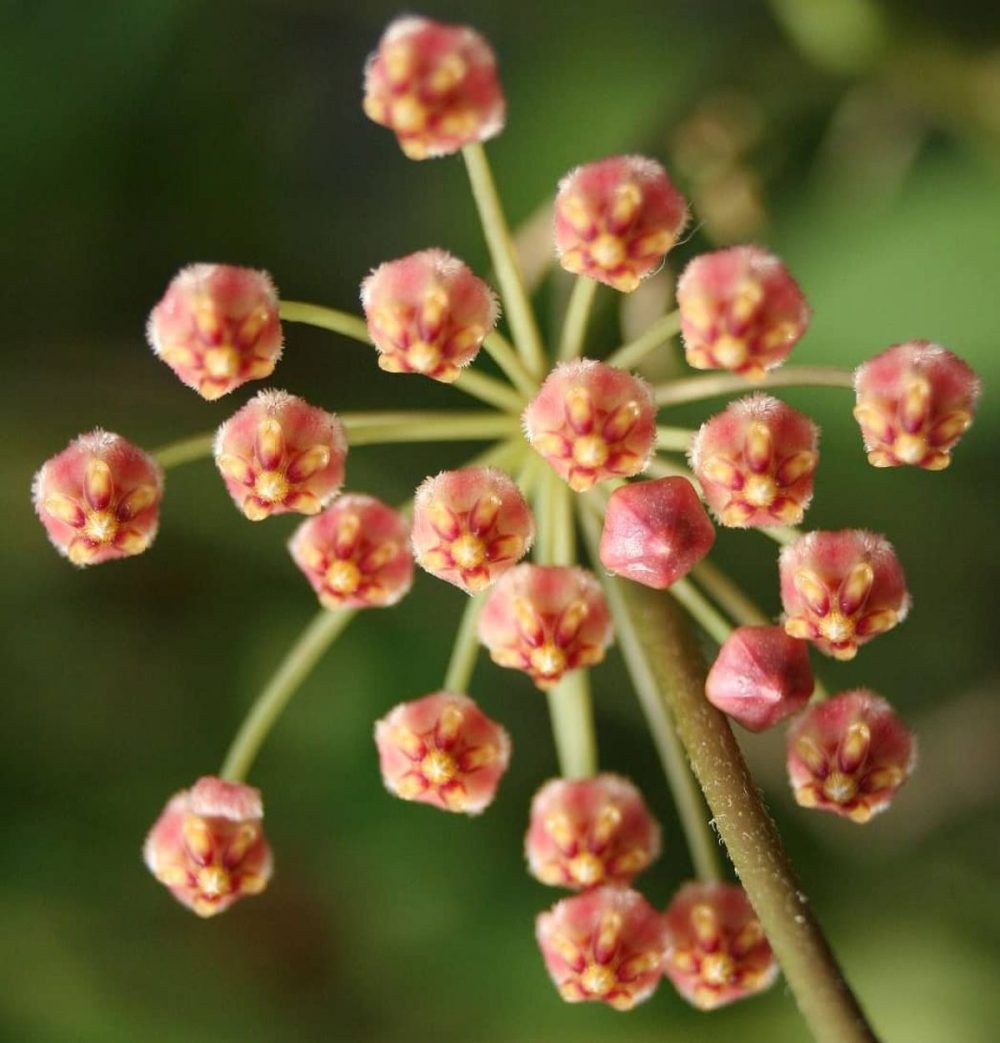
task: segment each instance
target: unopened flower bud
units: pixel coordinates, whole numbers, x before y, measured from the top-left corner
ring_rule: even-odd
[[[858,823],[865,823],[875,814],[886,809],[915,766],[917,750],[916,740],[885,700],[865,688],[839,694],[811,707],[792,725],[788,735],[788,773],[797,802],[803,806],[832,812]]]
[[[690,451],[691,465],[702,486],[706,500],[722,525],[732,527],[765,527],[799,523],[812,498],[814,475],[818,461],[818,429],[808,417],[767,394],[755,394],[731,403],[726,409],[703,424],[693,442]]]
[[[540,689],[551,688],[567,672],[580,667],[591,666],[602,660],[612,639],[612,626],[608,607],[596,576],[580,568],[565,566],[540,566],[525,564],[515,567],[500,578],[488,596],[479,620],[478,631],[480,640],[490,651],[492,660],[500,666],[521,670],[529,674]]]
[[[785,630],[790,637],[811,641],[825,654],[844,660],[852,659],[860,646],[905,619],[910,603],[903,570],[890,543],[884,537],[860,530],[844,530],[836,532],[810,532],[782,549],[779,561],[782,600],[786,615]]]
[[[447,471],[425,480],[417,490],[414,503],[412,545],[417,564],[429,572],[471,594],[485,589],[520,560],[530,548],[534,534],[533,518],[529,507],[515,482],[501,470],[484,467],[470,467],[455,471]]]
[[[53,545],[75,565],[84,566],[138,554],[147,549],[156,535],[163,492],[163,471],[152,457],[120,436],[99,429],[78,437],[64,450],[46,462],[34,477],[32,492],[35,509]]]
[[[685,884],[677,893],[666,912],[667,949],[664,971],[683,998],[701,1010],[711,1010],[759,992],[771,985],[777,977],[778,966],[759,922],[742,887],[716,882]]]
[[[362,283],[361,298],[370,335],[379,353],[379,366],[386,372],[419,373],[445,383],[455,382],[461,370],[476,357],[485,338],[495,327],[499,312],[497,300],[491,289],[460,260],[440,249],[428,249],[380,265]]]
[[[646,157],[628,155],[612,157],[577,167],[561,180],[555,202],[555,243],[561,266],[568,271],[602,282],[622,292],[634,292],[642,279],[659,267],[665,254],[674,246],[688,219],[687,205],[660,164]]]
[[[621,486],[612,493],[606,508],[600,546],[600,561],[608,571],[655,589],[664,589],[684,576],[708,553],[715,541],[715,530],[692,484],[684,477],[669,477]]]
[[[855,373],[856,404],[854,415],[860,425],[869,462],[876,467],[913,465],[930,470],[942,470],[950,464],[950,452],[972,422],[981,389],[979,378],[964,361],[944,348],[926,341],[914,341],[893,346],[860,366]]]
[[[505,123],[506,103],[498,80],[494,54],[486,41],[471,28],[409,16],[399,18],[389,25],[366,66],[363,108],[371,120],[394,131],[405,156],[417,160],[453,154],[469,143],[485,141],[499,134]]]
[[[815,686],[806,643],[788,636],[781,626],[745,626],[735,629],[723,644],[707,678],[705,690],[709,702],[751,731],[761,731],[796,712],[806,703]]]
[[[147,837],[143,852],[145,863],[158,881],[165,885],[178,900],[203,918],[223,911],[242,897],[260,894],[265,888],[273,871],[271,851],[262,829],[263,810],[259,790],[206,775],[190,789],[177,793],[168,803]]]
[[[293,512],[310,515],[318,513],[338,492],[343,481],[347,446],[343,427],[336,415],[308,404],[305,400],[282,391],[267,390],[259,393],[219,428],[214,445],[215,460],[229,492],[237,506],[250,519],[257,522],[274,514]]]
[[[578,360],[557,366],[549,375],[523,414],[523,423],[529,443],[575,491],[586,491],[597,482],[614,477],[630,477],[645,469],[655,444],[655,407],[649,386],[638,377],[609,365],[591,360]]]
[[[405,800],[427,803],[445,810],[473,815],[482,812],[493,800],[501,778],[507,769],[511,748],[509,736],[503,727],[485,715],[473,700],[464,695],[441,691],[397,706],[375,725],[375,737],[383,780],[389,792]]]
[[[152,309],[147,326],[147,337],[154,352],[175,372],[182,382],[210,401],[218,398],[247,382],[271,375],[282,350],[282,333],[279,320],[277,292],[267,272],[228,265],[200,263],[186,267],[172,280],[160,302]]]
[[[539,915],[536,922],[536,937],[549,974],[563,999],[571,1003],[589,1001],[606,1003],[614,1009],[624,1011],[649,998],[655,990],[663,974],[665,933],[663,917],[636,891],[617,887],[600,887],[560,901],[549,911]]]
[[[805,331],[810,317],[810,310],[797,284],[780,260],[759,247],[747,244],[697,256],[687,267],[676,284],[687,362],[696,369],[725,369],[742,375],[749,380],[761,380],[767,371],[783,362]]]
[[[385,607],[395,604],[410,590],[413,574],[413,561],[409,548],[409,524],[404,515],[373,497],[361,494],[348,494],[340,497],[322,513],[302,523],[290,540],[289,549],[294,560],[316,592],[322,605],[331,610],[352,607]]]
[[[580,890],[604,884],[627,885],[659,856],[661,843],[660,826],[650,813],[640,792],[629,780],[616,775],[604,773],[592,778],[551,780],[538,791],[532,802],[529,828],[525,840],[525,850],[530,873],[543,883]]]

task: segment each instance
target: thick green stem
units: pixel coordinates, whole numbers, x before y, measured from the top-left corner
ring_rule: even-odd
[[[303,323],[337,333],[367,344],[371,343],[366,322],[363,318],[349,313],[310,303],[281,300],[279,313],[282,320]]]
[[[617,643],[648,725],[673,797],[696,877],[709,881],[723,879],[723,873],[718,842],[709,823],[709,816],[703,797],[687,763],[687,759],[665,705],[661,699],[646,652],[629,621],[623,590],[627,582],[601,574],[615,626]],[[580,518],[592,559],[597,562],[600,533],[599,516],[581,504]]]
[[[319,611],[288,652],[271,678],[254,703],[231,744],[220,773],[222,778],[232,781],[242,781],[246,776],[260,748],[291,698],[328,648],[356,614],[355,610],[328,611],[324,609]]]
[[[501,292],[508,321],[518,350],[529,371],[539,378],[545,369],[545,358],[541,339],[525,286],[519,262],[485,151],[480,142],[464,146],[462,151],[475,201]]]
[[[727,721],[704,697],[705,668],[681,610],[671,597],[633,584],[620,583],[628,624],[647,656],[659,696],[669,711],[712,812],[717,829],[775,953],[802,1014],[815,1038],[822,1043],[872,1043],[877,1039],[840,970],[797,879],[774,824],[764,806]]]
[[[629,369],[638,365],[650,354],[666,344],[680,331],[680,311],[674,311],[660,318],[636,339],[616,349],[606,360],[610,364],[623,369]]]
[[[212,455],[215,437],[214,431],[178,440],[154,450],[151,454],[161,467],[165,470],[193,461],[206,458]]]
[[[467,693],[478,656],[479,648],[477,629],[478,620],[485,601],[485,594],[480,594],[470,598],[465,606],[454,644],[446,675],[443,684],[444,690],[457,693]]]
[[[559,361],[568,361],[579,357],[582,352],[585,341],[587,324],[598,285],[597,281],[578,275],[573,286],[563,321],[558,354]]]
[[[680,379],[667,382],[654,388],[655,402],[661,406],[692,402],[734,393],[754,391],[782,387],[828,387],[853,388],[853,372],[835,367],[802,366],[798,367],[784,367],[769,371],[764,381],[751,383],[739,375],[723,373]]]

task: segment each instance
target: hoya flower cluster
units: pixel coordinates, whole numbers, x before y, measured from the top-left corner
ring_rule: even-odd
[[[144,858],[154,876],[196,914],[207,917],[268,886],[272,864],[259,793],[243,781],[266,730],[319,653],[359,610],[391,607],[409,594],[416,566],[468,596],[452,660],[441,688],[389,707],[373,729],[378,764],[389,793],[449,813],[480,814],[492,803],[511,761],[511,736],[468,694],[479,644],[497,665],[527,678],[510,698],[536,687],[549,698],[563,776],[542,783],[531,805],[525,847],[528,869],[539,882],[575,892],[538,916],[536,936],[547,969],[561,997],[626,1010],[649,997],[664,976],[697,1008],[715,1009],[772,983],[778,966],[750,893],[703,872],[658,911],[633,886],[665,847],[673,865],[681,861],[679,838],[666,837],[633,782],[599,768],[590,734],[589,677],[617,636],[629,657],[632,635],[616,594],[623,583],[672,592],[721,645],[705,685],[705,700],[753,732],[790,718],[788,770],[796,801],[862,823],[887,806],[914,766],[916,743],[887,701],[864,688],[825,698],[814,681],[808,648],[841,661],[904,621],[911,602],[902,567],[886,537],[859,529],[801,532],[819,462],[818,427],[767,390],[767,373],[786,359],[809,325],[810,306],[785,264],[758,245],[738,246],[694,257],[677,281],[677,321],[687,362],[696,370],[725,370],[746,381],[748,391],[691,433],[657,425],[658,404],[674,399],[677,383],[654,387],[619,363],[669,349],[670,333],[625,346],[605,359],[581,358],[581,309],[599,285],[627,294],[660,265],[688,222],[688,204],[657,160],[628,154],[585,163],[561,179],[555,198],[553,258],[579,279],[556,362],[547,361],[481,144],[503,129],[505,106],[492,50],[474,30],[409,16],[390,25],[365,69],[364,111],[393,132],[412,160],[462,152],[472,179],[512,338],[498,331],[499,298],[484,278],[442,248],[429,248],[380,265],[360,282],[363,318],[281,299],[268,274],[227,264],[194,264],[177,274],[148,319],[149,344],[181,380],[210,401],[272,374],[284,343],[281,321],[314,322],[370,344],[381,371],[448,383],[494,407],[474,414],[342,414],[283,390],[258,390],[212,435],[150,454],[120,436],[97,431],[79,437],[40,468],[32,489],[36,511],[55,547],[78,566],[145,552],[156,534],[165,466],[211,452],[226,492],[244,517],[256,523],[285,512],[306,515],[289,542],[290,557],[314,592],[320,610],[237,735],[222,771],[173,796],[147,838]],[[855,414],[870,464],[942,470],[973,416],[980,387],[969,366],[941,346],[919,341],[892,347],[838,380],[856,390]],[[347,486],[349,445],[412,440],[500,440],[468,465],[423,477],[405,506]],[[767,533],[782,543],[777,576],[785,616],[768,622],[727,593],[725,576],[705,569],[718,526]],[[713,378],[686,378],[689,401],[713,397]],[[509,382],[470,368],[481,351],[489,352]],[[595,535],[587,567],[576,550],[576,523]],[[686,446],[690,468],[668,455]]]

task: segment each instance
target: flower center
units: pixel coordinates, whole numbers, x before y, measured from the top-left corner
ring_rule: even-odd
[[[262,471],[255,480],[255,491],[261,499],[270,502],[280,502],[288,495],[288,483],[283,473],[276,470]]]
[[[433,750],[424,757],[421,762],[420,770],[431,785],[438,786],[446,784],[454,779],[457,774],[457,766],[452,756],[447,752],[440,750]]]
[[[210,348],[205,354],[204,359],[206,372],[213,378],[229,378],[235,376],[238,370],[239,360],[237,352],[232,346],[224,345],[223,346]]]
[[[471,533],[464,533],[455,539],[450,547],[452,558],[457,566],[464,569],[474,568],[482,564],[486,558],[486,548],[483,540]]]
[[[530,659],[533,670],[542,677],[554,677],[562,674],[566,667],[566,657],[562,650],[553,644],[547,643],[531,651]]]
[[[580,982],[586,991],[592,994],[602,996],[608,994],[614,987],[617,981],[615,973],[607,966],[594,963],[590,963],[580,976]]]
[[[572,453],[574,462],[583,467],[590,468],[597,468],[602,466],[607,460],[609,453],[608,446],[604,439],[596,435],[586,435],[575,439],[573,443]]]
[[[87,537],[95,542],[102,543],[109,543],[115,538],[118,528],[117,518],[109,511],[95,511],[88,514],[84,530]]]
[[[352,594],[356,592],[361,582],[362,574],[356,563],[347,559],[338,559],[331,563],[327,570],[325,579],[328,586],[337,593],[344,594]]]
[[[220,896],[230,893],[232,889],[232,884],[229,874],[222,866],[210,865],[198,869],[197,880],[198,889],[205,895],[211,897]]]
[[[569,864],[569,871],[573,879],[585,886],[591,886],[603,879],[604,867],[600,859],[590,852],[584,852],[574,857]]]
[[[776,487],[774,479],[769,475],[759,474],[752,474],[746,480],[743,495],[747,502],[755,507],[766,508],[772,504],[776,495]]]
[[[706,954],[701,961],[701,977],[708,983],[714,985],[725,985],[732,977],[735,969],[733,961],[728,954],[721,952]]]
[[[839,804],[844,804],[850,801],[857,795],[858,789],[857,782],[853,776],[837,771],[832,771],[823,783],[823,794],[829,799]]]

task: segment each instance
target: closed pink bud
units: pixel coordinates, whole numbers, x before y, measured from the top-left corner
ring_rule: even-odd
[[[425,480],[417,490],[414,503],[412,545],[416,563],[429,572],[471,594],[485,589],[520,560],[530,548],[534,534],[534,521],[528,505],[515,482],[502,471],[484,467],[470,467],[455,471],[447,471]]]
[[[606,773],[587,779],[553,779],[537,792],[532,802],[529,828],[525,840],[525,849],[530,873],[543,883],[580,890],[604,884],[626,885],[658,857],[661,845],[660,827],[649,811],[640,792],[629,780],[616,775]]]
[[[793,724],[788,735],[788,768],[790,780],[797,802],[801,805],[835,813],[858,823],[867,822],[873,815],[886,809],[915,766],[917,751],[916,740],[885,700],[865,688],[842,693],[810,708]]]
[[[506,103],[498,80],[494,54],[486,41],[471,28],[432,21],[423,17],[401,17],[390,24],[366,65],[363,108],[372,121],[393,130],[406,157],[416,160],[453,154],[469,143],[485,141],[499,134],[505,123]]]
[[[448,811],[473,815],[482,812],[493,800],[501,778],[507,770],[511,749],[509,736],[503,727],[485,715],[473,700],[464,695],[441,691],[397,706],[375,725],[375,737],[383,780],[389,792],[405,800],[427,803]]]
[[[600,887],[560,901],[549,911],[539,915],[536,922],[536,936],[547,969],[562,998],[570,1003],[590,1001],[606,1003],[615,1009],[624,1011],[649,998],[655,990],[663,973],[665,934],[663,917],[636,891],[617,887]]]
[[[944,348],[926,341],[914,341],[891,347],[859,367],[854,375],[857,400],[854,415],[860,424],[869,462],[876,467],[913,465],[930,470],[942,470],[951,463],[951,451],[972,422],[981,389],[979,378],[964,361]]]
[[[606,508],[599,552],[601,562],[608,571],[655,589],[664,589],[684,576],[708,553],[715,541],[715,529],[691,483],[683,477],[669,477],[661,479],[638,482],[620,487],[612,493]]]
[[[723,644],[707,678],[705,690],[709,702],[751,731],[760,732],[799,710],[809,698],[815,686],[806,643],[788,636],[780,626],[746,626],[735,629]]]
[[[150,315],[146,334],[153,351],[175,372],[182,382],[209,400],[215,400],[247,382],[270,376],[282,351],[282,333],[279,320],[277,292],[267,272],[228,265],[201,263],[182,268]]]
[[[609,365],[591,360],[578,360],[557,366],[549,375],[523,414],[523,423],[529,443],[575,491],[585,491],[600,481],[616,477],[630,477],[645,469],[655,444],[655,407],[650,387],[638,377]]]
[[[340,497],[322,513],[302,523],[290,540],[289,549],[294,560],[318,595],[321,604],[328,609],[384,607],[397,603],[411,588],[413,573],[413,562],[409,548],[409,524],[404,515],[373,497],[360,494],[348,494]]]
[[[561,266],[568,271],[596,280],[624,293],[634,291],[642,279],[659,267],[665,255],[675,244],[688,219],[687,205],[660,164],[647,157],[629,155],[612,157],[577,167],[561,180],[555,202],[555,244]]]
[[[810,317],[810,310],[800,289],[782,262],[760,247],[751,245],[728,248],[696,257],[683,272],[677,284],[677,297],[687,360],[696,369],[725,369],[742,375],[750,380],[762,380],[766,371],[782,363],[805,331]]]
[[[492,660],[500,666],[521,670],[529,674],[540,689],[551,688],[567,671],[600,663],[612,638],[612,626],[608,607],[596,577],[581,568],[565,566],[540,566],[526,564],[517,566],[502,576],[488,596],[479,620],[478,631],[480,640],[490,651]]]
[[[263,811],[259,790],[206,775],[190,789],[179,792],[169,801],[147,837],[143,852],[145,863],[158,881],[165,885],[178,900],[202,917],[214,916],[245,896],[260,894],[265,889],[272,872],[272,855],[261,826]]]
[[[811,641],[824,653],[840,660],[853,659],[859,646],[894,627],[906,617],[910,603],[904,573],[891,545],[884,537],[860,530],[844,530],[836,532],[811,532],[783,548],[779,559],[781,596],[786,615],[785,630],[790,637]]]
[[[379,367],[388,372],[419,373],[445,383],[453,382],[478,353],[485,338],[495,328],[499,310],[497,300],[491,289],[462,262],[443,250],[429,249],[380,265],[362,283],[361,298],[370,335],[379,353]]]
[[[336,416],[283,391],[261,391],[220,428],[214,443],[215,460],[229,492],[237,506],[251,520],[258,521],[275,514],[293,512],[310,515],[318,513],[338,492],[343,481],[347,444],[342,424]]]
[[[149,547],[157,532],[163,489],[163,471],[152,457],[120,436],[97,429],[76,439],[63,451],[46,462],[34,477],[32,495],[36,512],[54,546],[75,565],[85,566],[141,553]]]
[[[715,882],[699,883],[693,882],[685,885],[677,892],[666,912],[667,947],[665,972],[683,998],[701,1010],[711,1010],[752,995],[770,986],[777,977],[778,967],[766,937],[742,887]]]
[[[691,446],[690,457],[692,467],[702,486],[706,500],[721,524],[730,527],[764,527],[799,523],[812,498],[814,475],[818,461],[818,429],[808,417],[775,398],[764,394],[755,394],[731,403],[725,410],[702,425]]]

